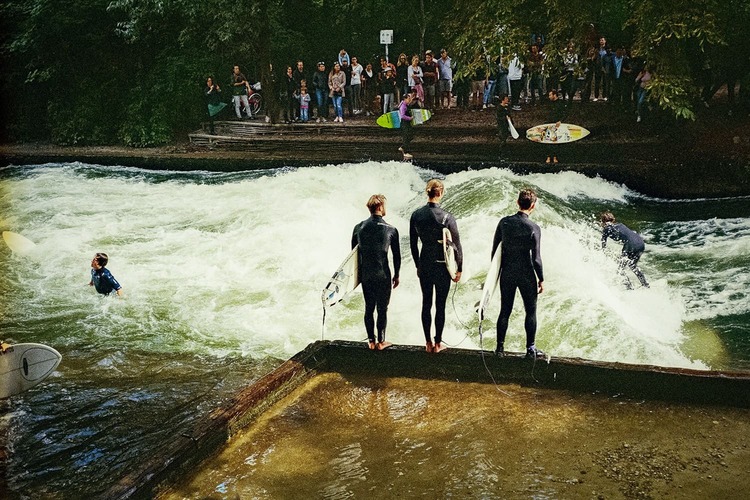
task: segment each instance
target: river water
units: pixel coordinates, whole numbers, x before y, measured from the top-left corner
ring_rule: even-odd
[[[32,253],[20,257],[0,247],[0,326],[3,338],[18,342],[41,342],[59,349],[64,359],[57,372],[46,382],[4,404],[9,452],[9,486],[15,493],[30,497],[85,496],[102,490],[206,412],[318,338],[364,340],[360,295],[330,311],[323,331],[320,291],[348,251],[352,227],[368,215],[365,203],[371,194],[384,193],[388,199],[386,220],[399,229],[404,259],[400,286],[394,291],[389,312],[388,340],[400,344],[422,344],[419,288],[408,248],[409,215],[425,202],[424,184],[434,173],[405,163],[369,163],[233,173],[151,171],[73,163],[1,168],[0,173],[0,229],[18,232],[38,244]],[[672,201],[649,198],[616,184],[571,173],[520,175],[499,168],[448,174],[443,205],[457,217],[465,255],[463,281],[450,292],[444,341],[451,346],[479,349],[478,323],[473,310],[488,265],[493,234],[499,217],[515,212],[515,198],[520,187],[533,186],[541,198],[533,217],[541,227],[546,289],[539,302],[537,345],[552,355],[702,369],[750,370],[750,198]],[[612,241],[602,253],[595,215],[606,208],[644,237],[648,246],[640,264],[652,288],[626,291],[615,271],[619,246]],[[124,287],[125,298],[101,298],[88,286],[90,258],[98,251],[110,254],[109,268]],[[525,344],[520,298],[510,325],[505,349],[520,352]],[[484,349],[494,349],[494,320],[485,322]],[[495,318],[500,306],[495,299],[488,316]]]

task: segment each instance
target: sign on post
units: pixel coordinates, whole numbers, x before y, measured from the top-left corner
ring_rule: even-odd
[[[380,43],[385,45],[385,53],[386,61],[389,62],[388,51],[388,46],[393,43],[393,30],[380,30]]]

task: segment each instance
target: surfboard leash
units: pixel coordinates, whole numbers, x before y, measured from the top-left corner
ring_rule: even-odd
[[[466,331],[470,328],[466,324],[462,322],[458,314],[455,304],[455,297],[459,284],[455,282],[454,287],[454,291],[451,297],[451,301],[455,316],[457,320]],[[459,346],[468,338],[469,334],[467,333],[461,341],[455,345],[450,344],[444,341],[442,342],[450,347],[455,348]]]
[[[495,379],[487,364],[485,356],[485,352],[483,348],[483,337],[482,322],[480,320],[479,325],[480,351],[482,360],[485,368],[492,381],[494,385],[496,390],[506,396],[511,397],[513,396],[511,394],[501,389]]]

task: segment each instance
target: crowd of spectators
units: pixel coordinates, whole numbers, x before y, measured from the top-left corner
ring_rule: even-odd
[[[611,49],[605,37],[592,37],[580,47],[571,39],[562,51],[547,51],[543,35],[532,35],[525,53],[512,52],[498,55],[486,55],[470,74],[459,70],[446,49],[442,48],[436,58],[431,50],[409,56],[401,52],[393,63],[383,55],[373,62],[361,61],[342,48],[331,63],[321,60],[310,71],[301,59],[293,66],[287,66],[277,86],[282,110],[281,118],[285,123],[314,121],[343,123],[344,119],[360,115],[375,116],[396,110],[405,93],[416,93],[416,105],[431,110],[456,108],[479,111],[496,106],[499,96],[508,95],[512,111],[521,111],[523,105],[535,106],[547,100],[550,91],[556,91],[568,106],[576,99],[583,103],[603,101],[622,109],[635,112],[637,121],[641,120],[646,109],[648,86],[652,78],[651,71],[642,59],[630,57],[624,46]],[[245,110],[247,119],[253,118],[252,111],[248,109],[246,91],[253,92],[247,80],[235,65],[231,81],[235,113],[238,119],[242,119],[241,109]],[[216,89],[206,88],[206,96],[216,101]]]

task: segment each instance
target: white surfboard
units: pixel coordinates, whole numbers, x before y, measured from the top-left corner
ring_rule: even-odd
[[[517,139],[519,138],[519,134],[513,124],[510,117],[508,116],[507,118],[509,130],[511,135],[513,139]]]
[[[356,289],[359,284],[358,255],[358,244],[345,259],[333,275],[331,279],[322,292],[322,300],[324,308],[332,306],[344,299],[349,293]]]
[[[501,258],[501,248],[499,245],[492,259],[482,290],[482,296],[477,307],[477,311],[480,323],[484,318],[484,313],[499,283],[499,278]]]
[[[9,397],[35,386],[52,374],[59,364],[62,358],[58,351],[46,345],[33,343],[13,344],[0,354],[0,399]]]
[[[454,247],[452,243],[452,236],[448,228],[443,228],[443,239],[442,239],[444,258],[446,267],[452,279],[455,279],[457,272],[457,263],[456,263]]]
[[[3,239],[10,249],[15,253],[19,255],[25,255],[31,252],[36,246],[34,242],[19,234],[9,231],[3,231],[2,234]]]

